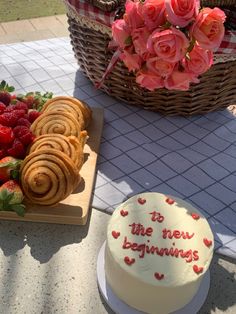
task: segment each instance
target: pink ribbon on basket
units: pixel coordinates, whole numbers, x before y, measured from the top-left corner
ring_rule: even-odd
[[[117,49],[113,55],[101,79],[98,83],[95,84],[95,87],[99,89],[110,72],[111,72],[118,61],[120,56],[122,52],[120,49]]]

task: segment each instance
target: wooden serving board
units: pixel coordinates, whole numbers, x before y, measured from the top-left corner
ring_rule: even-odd
[[[96,165],[103,125],[103,108],[93,108],[93,118],[87,130],[89,137],[84,149],[85,157],[85,161],[80,173],[82,180],[77,190],[55,207],[47,207],[39,205],[27,205],[25,216],[23,217],[18,216],[15,212],[5,211],[0,211],[0,219],[10,220],[40,222],[64,224],[85,225],[88,217],[92,192],[94,184],[96,169]]]

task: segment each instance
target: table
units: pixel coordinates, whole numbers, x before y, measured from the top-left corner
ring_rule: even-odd
[[[116,126],[121,120],[128,121],[132,127],[133,117],[137,118],[136,122],[143,123],[139,113],[139,109],[128,107],[97,90],[91,84],[78,70],[78,66],[71,51],[68,38],[60,38],[34,42],[5,45],[0,46],[0,74],[6,81],[16,87],[17,92],[40,91],[51,90],[56,95],[72,95],[88,102],[90,106],[100,106],[105,108],[105,124],[100,157],[98,165],[99,170],[96,183],[92,214],[86,226],[72,226],[32,223],[0,221],[0,313],[24,313],[28,314],[37,313],[62,313],[103,314],[111,311],[105,307],[97,289],[96,278],[96,256],[105,238],[106,225],[114,204],[110,204],[108,200],[103,200],[104,190],[108,188],[117,204],[124,198],[124,188],[128,195],[143,188],[138,183],[134,176],[126,178],[122,172],[122,160],[118,159],[119,170],[109,161],[125,154],[120,154],[127,145],[119,141],[120,138],[130,140],[126,135],[119,134]],[[212,285],[209,293],[209,297],[201,312],[206,313],[235,312],[235,286],[233,282],[236,268],[234,259],[225,257],[215,254],[212,266]],[[236,243],[233,220],[235,216],[235,204],[233,191],[230,212],[225,204],[223,208],[217,207],[218,211],[206,214],[213,224],[218,252],[234,257]],[[162,192],[171,185],[160,184],[155,185],[157,178],[155,176],[153,186],[149,189],[155,189],[159,187]],[[145,119],[153,119],[153,114],[145,113]],[[176,191],[173,187],[172,192],[181,195],[183,191]],[[113,145],[112,138],[116,138],[117,147]],[[138,145],[133,142],[133,149],[138,149]],[[230,119],[225,112],[225,120]],[[223,116],[215,114],[215,119]],[[150,175],[147,184],[151,185]],[[163,121],[160,117],[159,122],[163,125]],[[94,207],[102,209],[100,212]],[[158,134],[164,130],[159,129]],[[222,220],[218,218],[223,214]],[[132,129],[127,133],[132,134]],[[217,201],[216,206],[221,206]]]
[[[9,314],[52,314],[56,313],[63,314],[101,314],[112,313],[101,298],[97,288],[96,275],[96,257],[99,250],[106,237],[105,232],[107,223],[110,215],[93,209],[87,226],[56,225],[24,222],[14,222],[0,221],[0,313]],[[234,314],[236,310],[235,297],[235,276],[236,266],[232,259],[226,259],[215,253],[211,269],[211,286],[207,300],[199,314],[218,314],[224,312],[228,314]]]

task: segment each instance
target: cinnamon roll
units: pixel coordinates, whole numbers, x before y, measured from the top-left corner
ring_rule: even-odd
[[[39,136],[45,134],[61,134],[67,136],[73,135],[77,137],[79,137],[81,130],[80,124],[72,114],[67,112],[54,111],[50,111],[42,114],[34,121],[30,128],[32,132],[35,136]]]
[[[23,162],[20,169],[20,179],[23,192],[28,201],[34,204],[49,206],[54,206],[71,194],[78,185],[80,181],[80,175],[73,161],[65,153],[52,149],[42,149],[42,150],[33,152],[26,157]]]
[[[73,136],[66,137],[66,136],[59,134],[44,134],[36,138],[32,144],[30,148],[29,153],[30,153],[44,149],[50,149],[52,148],[62,152],[72,159],[78,170],[80,170],[84,162],[83,145],[77,137]]]
[[[68,107],[68,103],[71,103],[81,110],[83,117],[84,127],[86,128],[89,124],[91,120],[92,116],[92,112],[88,105],[84,102],[73,97],[65,96],[57,96],[47,101],[44,106],[43,113],[50,105],[50,107],[54,107],[58,103],[60,108],[64,104],[66,104]],[[75,109],[74,106],[73,109]]]
[[[49,102],[45,103],[41,112],[44,113],[52,111],[63,112],[68,112],[70,113],[76,118],[80,125],[82,130],[85,128],[85,123],[83,114],[79,106],[75,105],[73,102],[66,100],[57,100],[59,101]]]

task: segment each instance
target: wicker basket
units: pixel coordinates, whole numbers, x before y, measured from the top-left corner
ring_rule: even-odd
[[[153,92],[148,91],[142,88],[135,82],[135,77],[127,69],[122,62],[118,62],[112,71],[103,83],[102,88],[106,93],[131,105],[140,106],[146,109],[159,112],[166,115],[182,115],[187,116],[195,114],[201,114],[225,108],[236,103],[236,57],[223,55],[222,58],[217,60],[210,70],[205,73],[202,76],[199,84],[192,85],[190,91],[169,91],[165,89],[160,89]],[[95,84],[100,81],[105,71],[112,56],[112,52],[107,49],[108,44],[111,38],[110,29],[85,17],[79,16],[68,7],[68,19],[71,42],[76,57],[81,68],[85,75]]]

